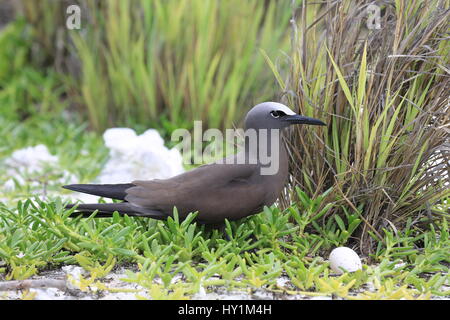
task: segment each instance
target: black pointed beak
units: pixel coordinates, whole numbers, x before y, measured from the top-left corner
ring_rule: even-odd
[[[305,116],[294,114],[296,115],[287,115],[282,117],[281,120],[284,121],[289,122],[289,124],[303,124],[314,125],[318,125],[327,126],[325,125],[327,124],[320,120],[313,118]]]

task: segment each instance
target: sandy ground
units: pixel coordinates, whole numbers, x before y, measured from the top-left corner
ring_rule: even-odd
[[[101,283],[109,289],[107,290],[99,289],[95,284],[84,289],[80,288],[78,280],[80,274],[88,279],[88,274],[80,266],[66,266],[60,269],[41,272],[39,276],[35,276],[29,279],[36,280],[48,279],[59,280],[65,284],[65,288],[61,289],[53,287],[43,288],[31,288],[27,290],[18,289],[14,290],[0,291],[0,300],[32,299],[41,300],[135,300],[139,298],[146,298],[151,299],[146,290],[146,289],[132,282],[124,281],[127,277],[125,268],[118,268],[105,277],[101,279]],[[229,291],[224,287],[216,287],[212,288],[201,288],[199,292],[189,298],[193,300],[324,300],[341,299],[330,295],[318,295],[314,296],[308,295],[279,293],[261,289],[244,291]],[[289,278],[283,276],[277,279],[277,284],[290,290]],[[445,297],[439,296],[432,296],[431,300],[450,300],[450,296]],[[365,286],[364,290],[375,291],[374,287],[369,284]],[[351,295],[356,295],[363,290],[351,292]],[[450,290],[450,286],[444,285],[443,290]],[[174,277],[174,281],[178,281],[181,277]],[[158,283],[157,279],[154,283]]]

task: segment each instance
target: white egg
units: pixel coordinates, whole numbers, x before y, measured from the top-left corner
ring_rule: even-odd
[[[361,261],[359,257],[354,250],[347,247],[340,247],[333,249],[329,256],[330,266],[333,271],[340,274],[344,273],[344,270],[340,269],[342,268],[349,272],[353,272],[362,269],[362,265]]]

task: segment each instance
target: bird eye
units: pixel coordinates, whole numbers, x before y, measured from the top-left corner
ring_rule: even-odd
[[[271,111],[270,114],[273,116],[271,117],[278,118],[282,116],[286,115],[283,111],[277,110],[273,110],[275,111]]]

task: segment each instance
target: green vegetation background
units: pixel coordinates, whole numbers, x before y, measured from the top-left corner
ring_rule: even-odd
[[[344,63],[333,46],[318,48],[315,62],[303,67],[299,58],[307,48],[293,40],[291,16],[302,17],[311,23],[320,17],[320,7],[300,15],[302,1],[217,1],[209,0],[173,1],[110,1],[101,5],[88,1],[79,1],[82,11],[82,30],[68,30],[65,26],[67,2],[23,0],[14,19],[0,28],[0,161],[17,149],[43,143],[60,159],[60,169],[50,168],[43,176],[29,178],[30,184],[19,185],[12,191],[0,190],[0,279],[28,279],[43,270],[77,263],[90,272],[90,276],[76,284],[84,291],[116,267],[130,264],[139,268],[129,272],[127,280],[142,285],[150,298],[189,298],[203,287],[210,291],[218,287],[249,292],[262,288],[285,297],[295,294],[337,296],[350,299],[428,298],[432,295],[448,296],[450,249],[448,230],[448,189],[430,202],[433,220],[421,208],[402,215],[401,224],[393,225],[384,221],[385,217],[372,214],[373,220],[366,222],[365,204],[348,205],[346,196],[336,199],[336,185],[326,183],[314,190],[317,182],[301,173],[293,171],[301,186],[290,185],[285,206],[266,208],[262,213],[238,222],[228,223],[224,233],[197,226],[192,215],[184,221],[178,221],[177,215],[163,222],[117,215],[110,219],[70,218],[60,198],[54,195],[61,187],[53,182],[66,170],[76,175],[80,182],[88,182],[98,174],[108,155],[101,138],[102,131],[111,126],[130,126],[140,131],[150,127],[157,128],[165,138],[177,127],[190,128],[193,120],[202,119],[211,127],[225,128],[234,125],[251,106],[261,101],[285,99],[293,106],[311,115],[328,115],[332,128],[325,142],[346,160],[355,156],[341,148],[357,142],[356,128],[335,124],[336,110],[312,109],[315,103],[339,105],[344,103],[356,109],[363,99],[374,100],[361,92],[368,92],[363,65],[372,63],[365,50],[347,49],[359,52],[356,58],[356,85],[342,75]],[[325,261],[331,249],[344,245],[354,247],[363,255],[363,271],[336,276]],[[404,104],[413,101],[430,105],[439,99],[424,102],[424,94],[436,85],[428,78],[420,78],[408,90]],[[398,18],[416,9],[418,19],[426,15],[418,0],[406,8],[398,1],[392,1]],[[378,124],[368,115],[359,117],[362,131],[379,126],[393,133],[389,122]],[[339,84],[338,92],[318,90],[326,81],[318,76],[322,73],[333,75],[328,80]],[[348,172],[343,161],[323,157],[336,165],[340,172]],[[48,194],[43,198],[35,198],[36,193],[44,184]],[[415,172],[407,172],[406,187],[415,181]],[[7,180],[5,167],[0,167],[0,184]],[[421,114],[404,111],[412,122]],[[391,149],[387,152],[394,157],[405,150]],[[299,155],[294,155],[295,163],[309,162]],[[415,188],[412,197],[419,197],[421,190]],[[284,277],[289,281],[280,285],[278,277]],[[349,180],[344,185],[356,186],[357,182]],[[406,27],[404,36],[415,33]],[[349,10],[350,1],[346,1],[343,10]],[[31,185],[31,180],[38,182],[38,189]],[[368,238],[361,246],[362,233]],[[438,49],[448,53],[448,45]],[[307,43],[320,43],[316,37]],[[294,147],[303,145],[293,140]],[[344,99],[332,100],[341,94]]]

